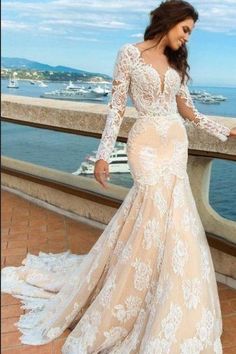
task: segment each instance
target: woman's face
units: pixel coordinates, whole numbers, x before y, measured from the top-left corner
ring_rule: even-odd
[[[188,18],[178,23],[167,33],[166,37],[167,41],[167,45],[173,50],[178,50],[183,44],[187,42],[192,31],[194,27],[194,22],[192,18]]]

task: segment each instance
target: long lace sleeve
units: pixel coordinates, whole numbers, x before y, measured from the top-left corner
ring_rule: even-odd
[[[198,112],[198,111],[195,107],[188,88],[186,84],[182,84],[176,98],[178,110],[182,117],[186,119],[201,129],[205,130],[210,134],[218,138],[222,141],[226,141],[230,133],[230,129],[223,125],[210,119],[204,115]]]
[[[103,159],[109,163],[110,155],[111,154],[115,144],[120,127],[122,121],[126,106],[130,81],[130,69],[131,61],[126,45],[123,45],[118,52],[114,68],[113,75],[112,90],[111,99],[108,105],[108,110],[106,122],[105,127],[103,131],[100,143],[96,155],[96,160]]]

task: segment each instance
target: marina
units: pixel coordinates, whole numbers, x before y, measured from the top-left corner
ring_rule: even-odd
[[[98,82],[88,81],[83,81],[77,80],[76,82],[70,81],[66,83],[56,83],[57,88],[49,91],[44,91],[40,93],[39,97],[44,98],[54,99],[61,100],[70,100],[74,101],[87,100],[104,101],[104,98],[110,95],[111,91],[111,82],[107,81]],[[189,91],[194,102],[198,102],[204,105],[219,105],[224,102],[228,100],[228,97],[221,94],[217,94],[211,93],[205,90],[195,90],[193,89]],[[56,84],[53,82],[45,82],[41,80],[20,80],[32,88],[39,87],[43,89],[49,86],[50,88]],[[10,77],[8,82],[7,89],[19,88],[19,82],[15,77]]]
[[[69,81],[69,83],[61,82],[47,82],[40,80],[17,80],[14,76],[10,76],[6,86],[4,85],[7,80],[1,80],[2,84],[2,92],[6,93],[13,94],[11,89],[22,88],[22,90],[19,94],[35,97],[47,98],[52,99],[74,101],[90,101],[88,100],[97,101],[103,101],[111,92],[111,82],[91,82],[91,81],[80,83],[82,82],[75,82]],[[50,91],[45,91],[46,87],[50,87]],[[40,88],[40,91],[37,89]]]

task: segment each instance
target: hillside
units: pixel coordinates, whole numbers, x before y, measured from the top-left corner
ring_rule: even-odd
[[[40,79],[57,81],[60,80],[75,80],[79,79],[86,80],[97,78],[97,81],[104,80],[108,80],[112,79],[106,74],[89,72],[82,70],[68,67],[64,66],[51,66],[47,64],[37,62],[22,58],[18,58],[2,57],[1,60],[2,60],[1,75],[3,77],[9,76],[9,72],[14,71],[13,70],[17,73],[17,77],[21,79]]]

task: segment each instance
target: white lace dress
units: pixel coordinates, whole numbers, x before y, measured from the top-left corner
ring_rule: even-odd
[[[180,77],[176,70],[169,67],[162,81],[155,68],[143,61],[139,50],[134,44],[126,44],[119,50],[114,71],[113,90],[105,127],[96,158],[108,161],[116,140],[123,116],[128,93],[138,113],[138,118],[129,132],[127,146],[128,159],[134,183],[122,204],[88,254],[84,255],[74,255],[69,252],[55,255],[42,253],[37,256],[27,255],[22,267],[7,267],[3,269],[3,285],[2,290],[20,298],[29,312],[19,318],[18,327],[22,333],[21,342],[36,345],[49,342],[60,335],[68,327],[72,329],[62,349],[62,354],[200,354],[222,354],[221,336],[222,330],[222,320],[214,270],[210,252],[203,227],[194,201],[187,174],[188,142],[185,125],[186,120],[225,142],[231,130],[201,114],[195,108],[186,85],[181,85]]]

